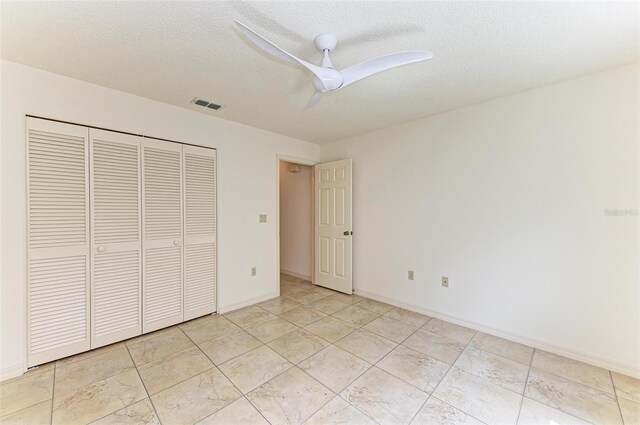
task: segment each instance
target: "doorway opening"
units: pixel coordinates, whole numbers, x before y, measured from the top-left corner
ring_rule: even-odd
[[[313,277],[313,165],[281,159],[278,164],[279,178],[279,242],[280,274],[299,279],[311,282]]]

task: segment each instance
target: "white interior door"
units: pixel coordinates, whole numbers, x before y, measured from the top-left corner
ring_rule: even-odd
[[[352,159],[347,159],[315,165],[315,224],[314,228],[315,258],[315,284],[345,293],[352,294]]]
[[[182,145],[174,143],[148,139],[142,139],[142,154],[143,250],[143,334],[183,321],[183,245],[182,174]]]
[[[140,151],[140,137],[96,129],[90,129],[91,209],[92,234],[91,325],[92,333],[91,348],[95,348],[141,334],[141,283],[142,269],[141,246],[142,233],[141,218]]]
[[[88,129],[84,127],[27,117],[27,230],[28,240],[27,293],[28,347],[27,366],[33,366],[90,349],[89,313],[90,269],[89,244],[89,212]]]
[[[183,145],[184,188],[184,233],[184,252],[185,258],[184,283],[184,321],[216,311],[216,151],[212,149]]]

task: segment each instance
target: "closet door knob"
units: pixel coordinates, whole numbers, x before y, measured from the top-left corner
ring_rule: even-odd
[[[105,247],[103,246],[99,246],[97,249],[98,252],[103,252],[105,251]]]
[[[173,243],[176,247],[177,246],[179,245],[179,240],[174,240]]]

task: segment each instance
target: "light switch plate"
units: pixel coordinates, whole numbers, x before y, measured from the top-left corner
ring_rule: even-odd
[[[267,223],[267,215],[265,214],[260,214],[259,217],[259,223]]]
[[[409,270],[408,273],[408,280],[414,280],[414,272],[413,270]]]
[[[441,286],[445,287],[449,287],[449,278],[445,276],[442,276],[441,282]]]
[[[251,267],[250,273],[252,277],[256,276],[257,274],[257,268],[255,267]]]

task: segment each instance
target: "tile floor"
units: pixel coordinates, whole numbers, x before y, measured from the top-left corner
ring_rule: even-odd
[[[48,364],[0,385],[0,422],[4,424],[108,424],[125,423],[148,424],[443,424],[640,424],[640,380],[626,376],[372,300],[338,293],[283,275],[280,297],[220,316],[210,316]]]

